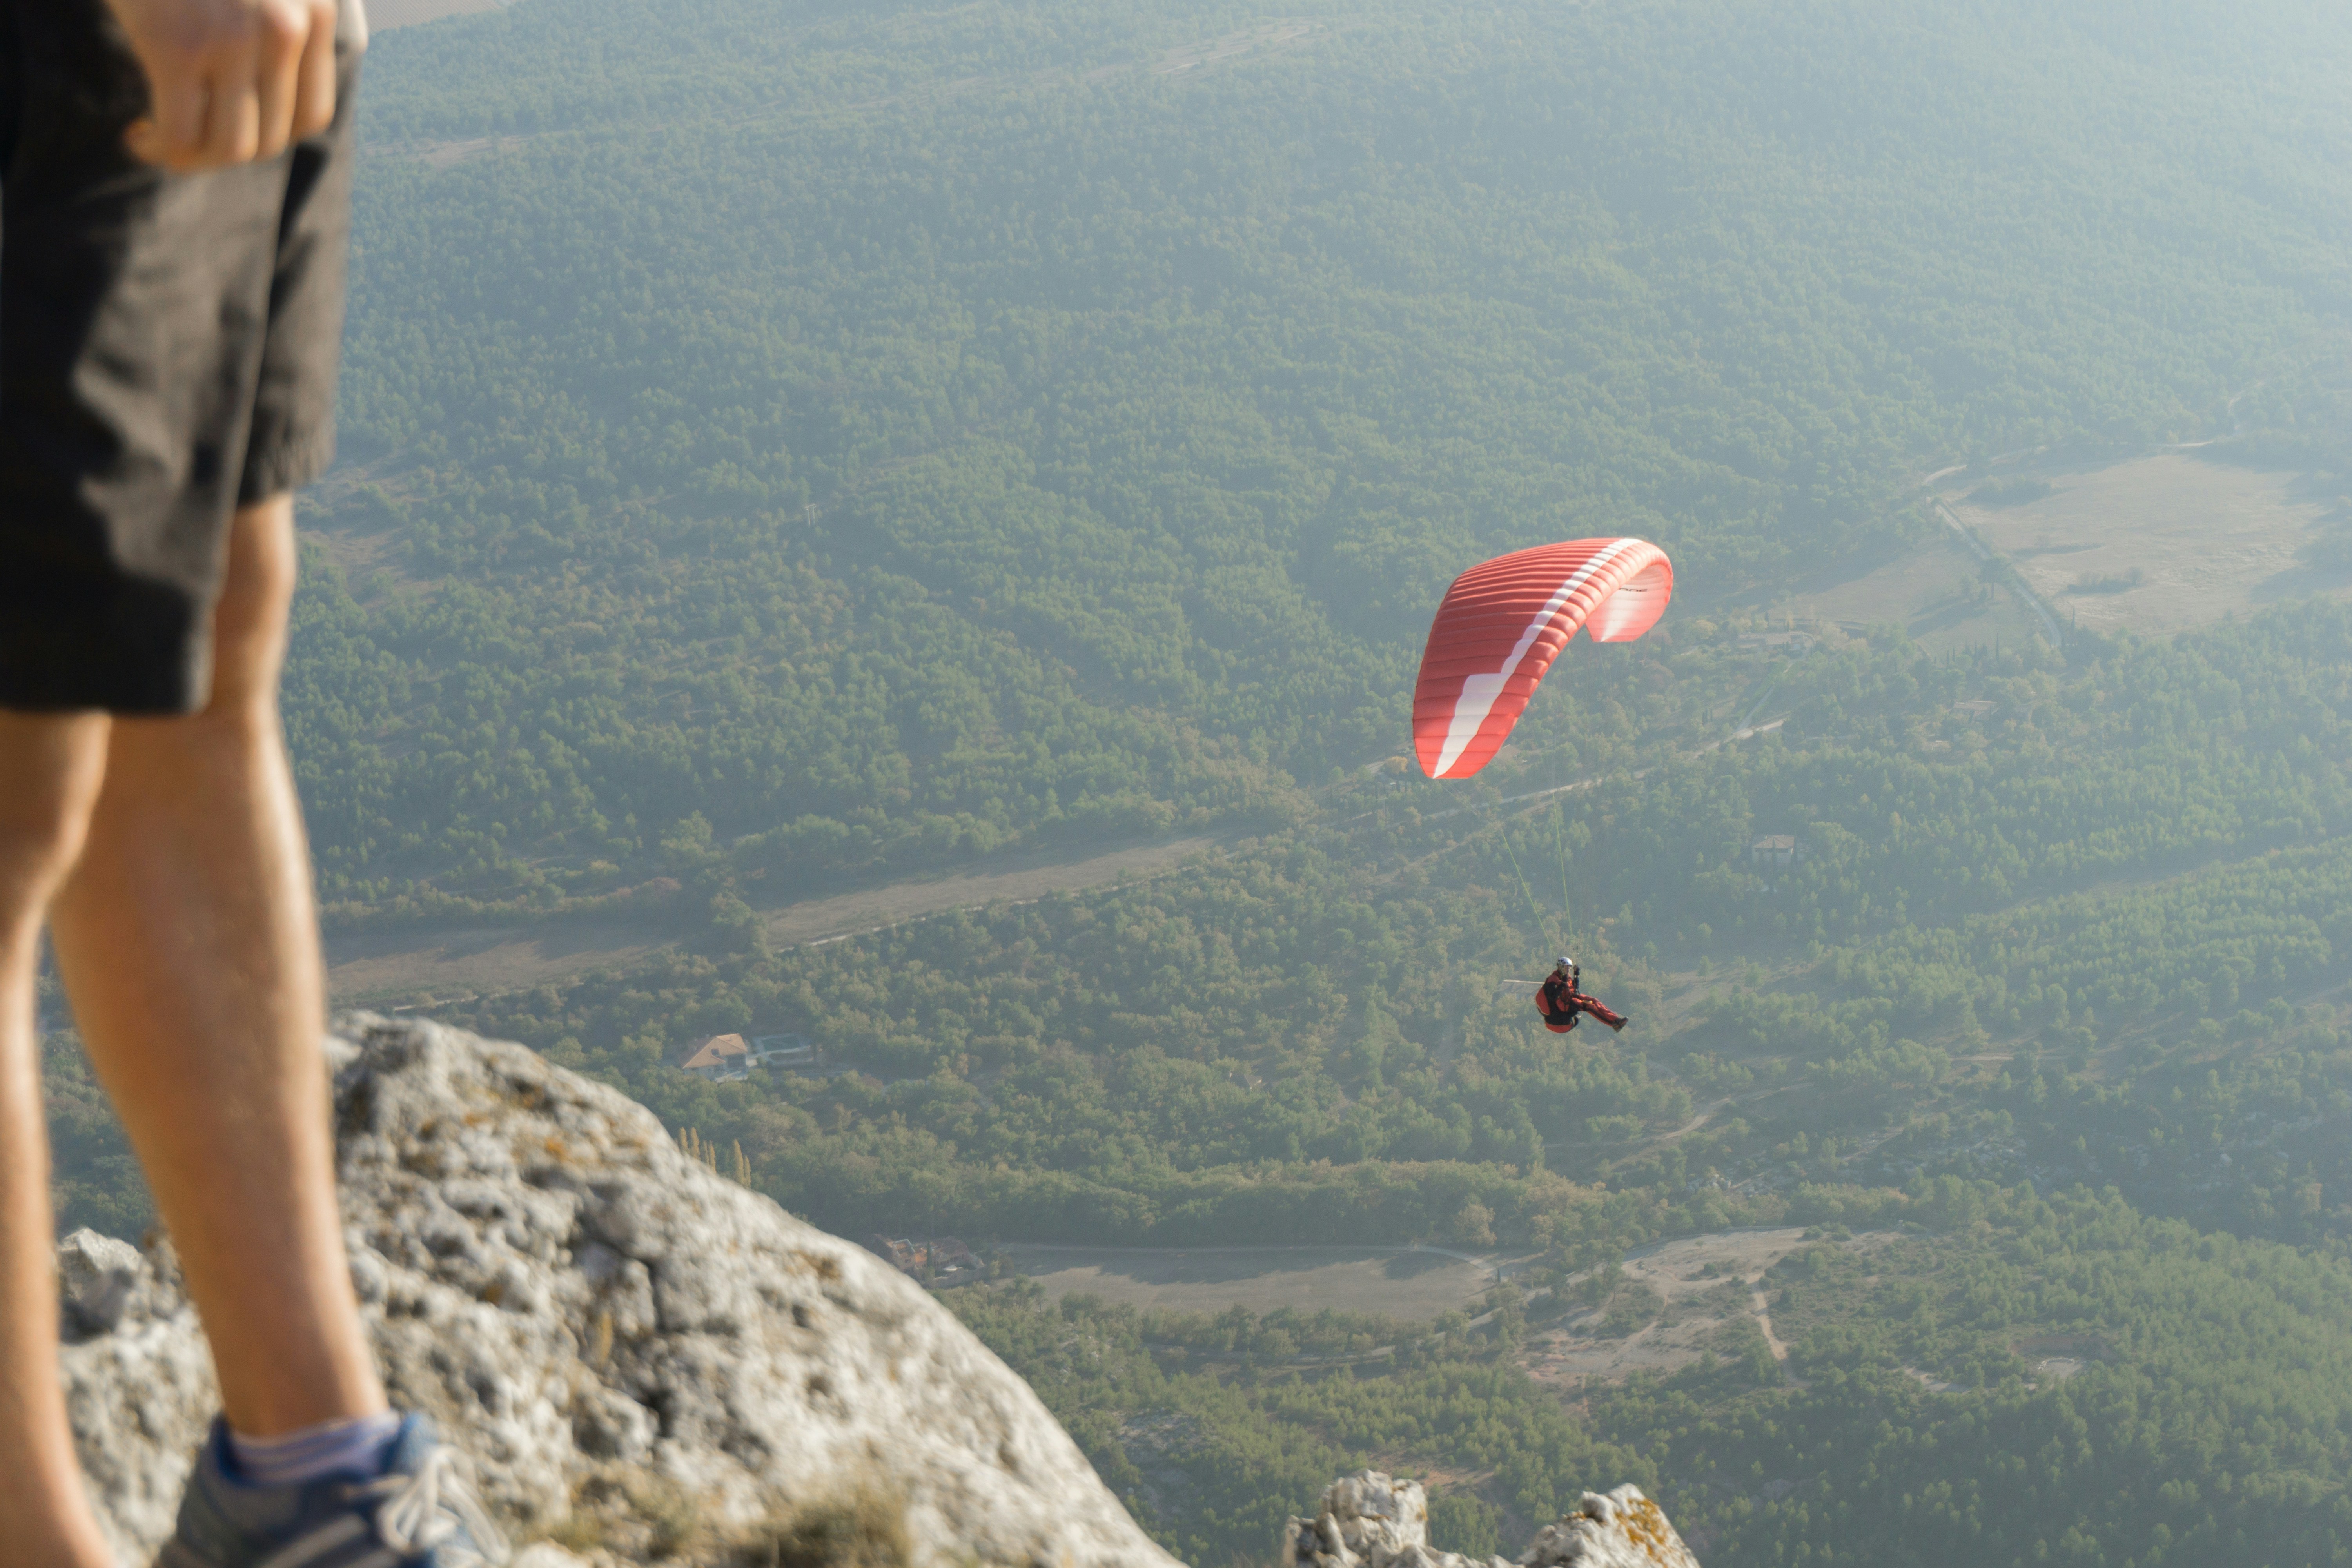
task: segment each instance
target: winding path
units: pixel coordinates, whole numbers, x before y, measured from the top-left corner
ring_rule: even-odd
[[[1760,1275],[1748,1280],[1751,1292],[1753,1313],[1771,1353],[1777,1362],[1786,1363],[1790,1354],[1789,1347],[1776,1335],[1769,1315],[1768,1296],[1762,1287]]]

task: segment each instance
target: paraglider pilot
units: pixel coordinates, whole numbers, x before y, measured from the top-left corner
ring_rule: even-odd
[[[1580,1013],[1589,1014],[1613,1031],[1622,1031],[1629,1020],[1580,990],[1580,968],[1571,957],[1562,956],[1534,998],[1548,1028],[1556,1033],[1566,1033],[1576,1027]]]

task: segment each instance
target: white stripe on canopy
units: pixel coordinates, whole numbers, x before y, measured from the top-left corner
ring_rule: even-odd
[[[1640,541],[1620,537],[1570,574],[1528,625],[1498,673],[1469,676],[1465,680],[1450,721],[1445,742],[1433,776],[1444,777],[1478,733],[1493,706],[1530,647],[1573,593],[1611,560]]]

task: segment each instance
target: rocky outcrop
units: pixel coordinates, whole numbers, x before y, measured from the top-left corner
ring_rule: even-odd
[[[423,1024],[357,1016],[341,1020],[333,1047],[338,1149],[353,1274],[395,1402],[427,1413],[474,1457],[484,1498],[520,1540],[551,1537],[530,1559],[540,1568],[577,1556],[605,1563],[816,1561],[1160,1566],[1173,1563],[1134,1524],[1034,1394],[922,1289],[859,1247],[813,1228],[677,1152],[649,1111],[519,1047]],[[144,1562],[163,1536],[215,1396],[208,1357],[166,1247],[147,1252],[84,1231],[61,1247],[65,1373],[84,1468],[125,1562]]]
[[[1429,1545],[1426,1499],[1420,1483],[1367,1470],[1337,1480],[1326,1490],[1315,1520],[1289,1519],[1282,1568],[1514,1568],[1512,1560],[1496,1555],[1485,1563]],[[1517,1561],[1520,1568],[1699,1568],[1695,1559],[1657,1505],[1629,1483],[1606,1494],[1586,1493],[1577,1510],[1544,1529]]]
[[[1367,1469],[1334,1481],[1323,1496],[1315,1520],[1288,1520],[1282,1568],[1508,1568],[1507,1560],[1496,1556],[1487,1563],[1429,1546],[1426,1494],[1418,1481],[1395,1479],[1384,1473]]]
[[[1698,1563],[1657,1504],[1630,1483],[1604,1494],[1586,1492],[1577,1509],[1544,1529],[1518,1561],[1526,1568],[1696,1568]]]

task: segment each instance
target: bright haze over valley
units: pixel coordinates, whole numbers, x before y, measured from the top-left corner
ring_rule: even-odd
[[[381,0],[368,62],[339,467],[310,495],[287,700],[340,1005],[426,1014],[528,1047],[635,1096],[719,1169],[822,1227],[898,1255],[1043,1397],[1146,1530],[1192,1563],[1260,1563],[1334,1474],[1366,1465],[1423,1480],[1441,1547],[1511,1550],[1591,1488],[1637,1481],[1709,1564],[2337,1563],[2352,1551],[2352,10],[2308,4],[1688,0],[1320,5]],[[1640,640],[1566,648],[1506,745],[1474,780],[1425,778],[1409,725],[1430,617],[1457,574],[1523,546],[1624,536],[1673,557],[1672,607]],[[47,1063],[61,1224],[138,1236],[149,1205],[53,993]],[[1559,953],[1630,1026],[1551,1034],[1529,997]]]

